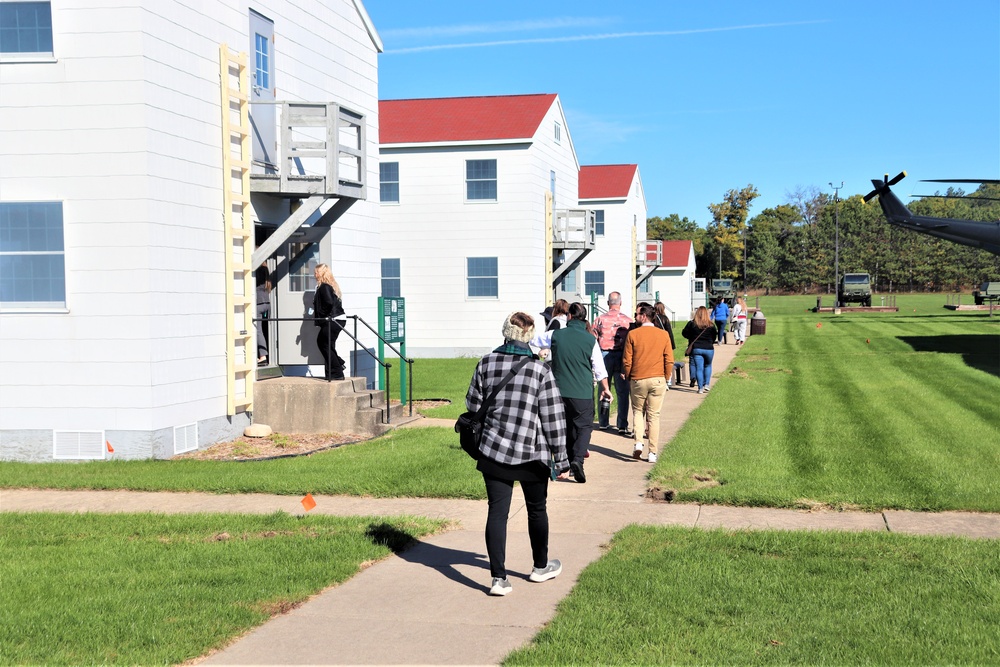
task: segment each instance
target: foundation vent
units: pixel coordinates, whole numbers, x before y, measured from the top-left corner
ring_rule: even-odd
[[[53,455],[55,459],[105,459],[105,439],[103,431],[66,431],[54,430],[53,435],[54,451]]]
[[[197,423],[187,425],[174,427],[174,454],[180,454],[196,450],[198,447],[198,442]]]

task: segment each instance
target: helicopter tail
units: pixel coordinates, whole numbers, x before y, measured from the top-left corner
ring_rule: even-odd
[[[863,198],[866,203],[875,197],[879,196],[879,203],[888,221],[895,222],[911,218],[912,214],[891,190],[890,186],[894,185],[907,176],[906,171],[902,171],[890,180],[888,174],[884,175],[884,180],[872,179],[874,189]]]

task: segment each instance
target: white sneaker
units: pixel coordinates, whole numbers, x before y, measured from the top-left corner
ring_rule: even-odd
[[[494,596],[504,596],[512,591],[512,587],[508,579],[504,578],[503,579],[494,577],[492,580],[492,586],[489,592],[489,595]]]
[[[638,442],[634,444],[633,457],[635,459],[641,459],[641,454],[643,450],[643,443],[638,443]]]
[[[549,561],[544,568],[534,568],[529,576],[529,580],[533,582],[543,582],[556,577],[561,573],[561,561],[554,559]]]
[[[648,462],[651,464],[655,464],[657,461],[657,454],[651,451],[648,455]]]
[[[699,388],[697,392],[699,394],[703,394],[705,393],[705,389],[703,388]]]

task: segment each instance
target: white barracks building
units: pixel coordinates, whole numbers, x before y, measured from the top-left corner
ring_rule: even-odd
[[[327,261],[344,289],[346,309],[374,322],[381,252],[377,198],[369,189],[378,179],[377,57],[382,44],[360,0],[71,0],[0,3],[0,459],[33,460],[167,457],[239,435],[250,420],[257,363],[255,343],[255,275],[262,265],[270,271],[272,317],[302,317],[312,297],[312,266]],[[312,324],[293,323],[271,336],[271,361],[303,374],[319,361]],[[575,179],[564,186],[575,193]]]

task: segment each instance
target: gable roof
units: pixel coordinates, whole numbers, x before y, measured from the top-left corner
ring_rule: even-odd
[[[379,101],[379,144],[446,143],[525,139],[532,139],[542,120],[557,98],[556,94],[390,100]]]
[[[362,1],[360,0],[351,0],[363,23],[378,53],[382,53],[384,49],[382,41]]]
[[[693,251],[693,243],[689,240],[671,240],[662,242],[663,262],[661,266],[666,267],[688,267]]]
[[[637,164],[622,164],[620,165],[590,165],[581,167],[579,177],[578,196],[580,200],[599,199],[624,199],[628,197],[637,167]]]

